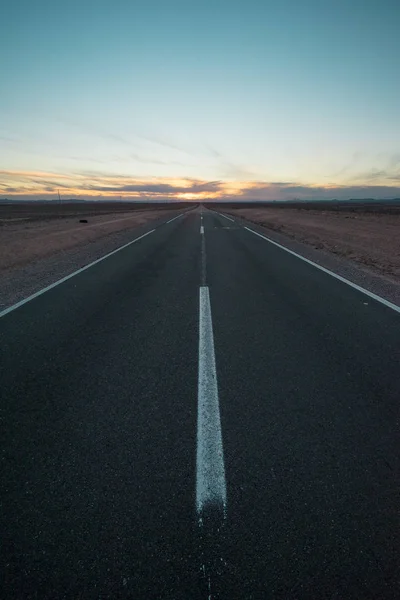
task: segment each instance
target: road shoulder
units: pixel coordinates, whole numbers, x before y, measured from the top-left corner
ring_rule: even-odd
[[[373,293],[395,304],[400,305],[400,284],[382,275],[375,273],[359,264],[340,256],[335,255],[325,250],[317,249],[308,244],[294,239],[280,232],[275,231],[267,227],[253,222],[230,212],[229,215],[234,217],[237,223],[248,227],[305,258],[328,270]]]

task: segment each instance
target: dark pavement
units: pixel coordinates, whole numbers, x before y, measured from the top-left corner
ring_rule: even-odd
[[[201,530],[195,506],[199,301],[199,287],[202,283],[202,251],[199,210],[193,210],[169,224],[159,225],[153,233],[38,297],[0,319],[1,449],[1,598],[64,599],[146,598],[193,599],[271,598],[394,599],[400,596],[399,494],[400,314],[368,297],[213,212],[204,210],[207,284],[210,292],[227,488],[227,518]],[[149,229],[132,231],[132,240]]]

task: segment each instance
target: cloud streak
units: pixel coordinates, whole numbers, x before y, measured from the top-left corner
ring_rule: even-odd
[[[250,201],[308,199],[388,198],[400,197],[400,177],[393,176],[394,185],[377,185],[373,183],[380,178],[378,173],[372,173],[368,184],[356,185],[311,185],[290,181],[209,181],[186,178],[151,178],[145,179],[129,175],[89,171],[80,171],[69,173],[60,173],[28,171],[14,171],[2,170],[0,174],[0,194],[12,197],[38,199],[56,195],[58,189],[63,189],[63,195],[71,198],[77,196],[92,197],[117,198],[122,197],[140,200],[154,199],[201,200],[209,199]]]
[[[125,185],[103,186],[92,186],[92,190],[107,192],[114,192],[118,193],[127,192],[139,193],[168,195],[172,194],[187,193],[197,194],[198,193],[214,193],[219,191],[222,182],[206,182],[202,183],[198,182],[193,182],[188,185],[182,186],[173,185],[166,183],[154,183],[144,182],[142,183],[138,183]]]

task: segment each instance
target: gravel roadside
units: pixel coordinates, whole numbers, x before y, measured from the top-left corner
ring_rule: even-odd
[[[5,269],[0,272],[0,311],[5,309],[81,268],[102,257],[108,253],[133,240],[145,232],[162,224],[182,211],[169,211],[168,214],[164,214],[143,224],[118,231],[107,233],[98,238],[67,249],[56,250],[52,255],[29,262],[23,265]]]

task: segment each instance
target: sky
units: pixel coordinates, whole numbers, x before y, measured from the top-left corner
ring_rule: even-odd
[[[400,2],[396,0],[184,0],[78,0],[15,0],[2,5],[0,20],[0,198],[55,198],[58,190],[64,198],[167,199],[198,200],[209,198],[251,200],[388,197],[400,197]]]

